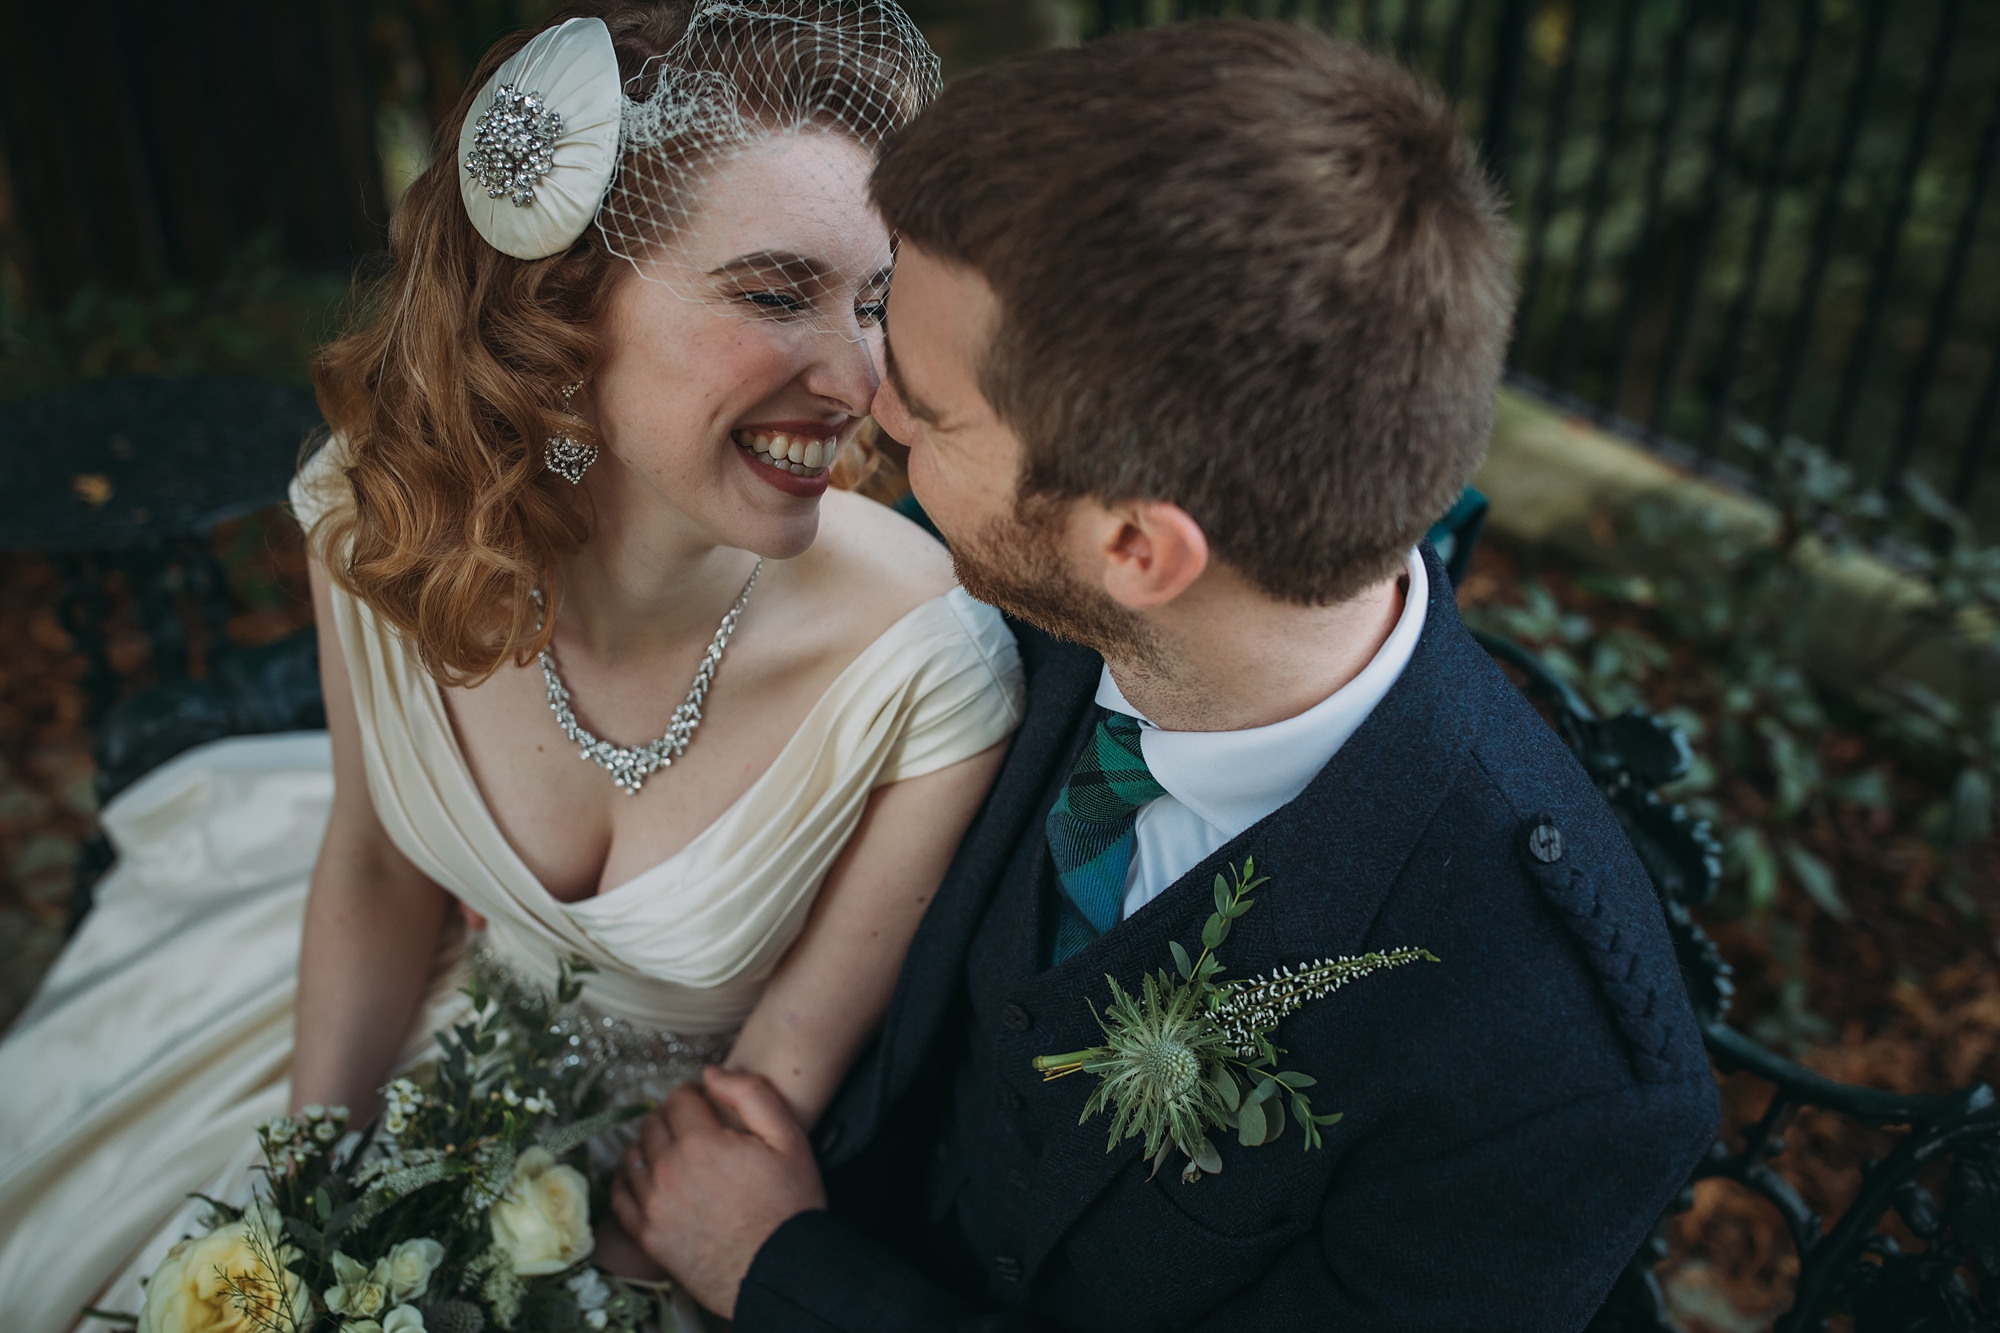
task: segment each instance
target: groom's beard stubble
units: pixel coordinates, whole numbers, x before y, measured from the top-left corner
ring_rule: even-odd
[[[1158,673],[1164,661],[1158,634],[1151,626],[1103,592],[1076,579],[1061,558],[1066,504],[1057,498],[1018,493],[1012,515],[993,519],[971,539],[949,545],[957,579],[970,595],[1033,625],[1056,638],[1086,646],[1108,659],[1149,674]]]

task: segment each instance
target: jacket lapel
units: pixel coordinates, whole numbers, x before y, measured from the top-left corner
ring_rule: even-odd
[[[1282,965],[1411,941],[1368,941],[1369,932],[1415,845],[1432,821],[1478,733],[1477,685],[1495,670],[1463,629],[1445,573],[1426,543],[1431,590],[1423,633],[1405,672],[1377,708],[1296,800],[1269,816],[1211,855],[1151,903],[1072,959],[1038,978],[1037,1020],[1052,1031],[1050,1052],[1088,1048],[1103,1039],[1089,1005],[1102,1009],[1109,996],[1106,973],[1131,990],[1147,972],[1171,967],[1169,939],[1198,955],[1200,931],[1211,911],[1214,876],[1254,855],[1258,873],[1272,877],[1220,951],[1228,976],[1245,977]],[[1024,1259],[1031,1273],[1121,1171],[1143,1177],[1147,1168],[1135,1139],[1106,1152],[1107,1115],[1077,1123],[1097,1079],[1078,1073],[1040,1086],[1037,1111],[1049,1132]],[[1217,1142],[1226,1164],[1242,1149],[1230,1139]],[[1164,1180],[1184,1165],[1177,1157],[1160,1171]],[[1212,1186],[1228,1189],[1227,1170]]]

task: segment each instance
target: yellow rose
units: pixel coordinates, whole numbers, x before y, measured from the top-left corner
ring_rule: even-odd
[[[586,1257],[595,1246],[588,1210],[588,1185],[581,1174],[568,1166],[558,1165],[548,1151],[537,1146],[521,1154],[504,1195],[489,1209],[494,1240],[509,1257],[516,1272],[526,1277],[559,1272]]]
[[[386,1260],[391,1299],[398,1303],[406,1303],[423,1294],[433,1272],[445,1256],[444,1247],[436,1240],[424,1238],[404,1241],[391,1250]]]
[[[392,1303],[387,1259],[381,1260],[372,1268],[365,1267],[344,1253],[335,1252],[332,1258],[337,1284],[324,1292],[323,1297],[331,1313],[370,1320],[386,1311]]]
[[[274,1273],[266,1262],[274,1257],[281,1266],[298,1257],[296,1248],[275,1244],[279,1229],[276,1215],[260,1202],[239,1221],[221,1226],[202,1237],[185,1239],[175,1244],[147,1282],[137,1333],[256,1333],[288,1318],[295,1327],[305,1327],[312,1316],[311,1299],[298,1277],[286,1268]],[[252,1287],[240,1293],[225,1284],[225,1278],[246,1278]]]

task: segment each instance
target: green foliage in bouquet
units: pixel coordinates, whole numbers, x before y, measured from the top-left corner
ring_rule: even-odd
[[[1315,1114],[1306,1090],[1318,1082],[1310,1075],[1280,1068],[1281,1049],[1270,1040],[1279,1023],[1307,1003],[1375,971],[1421,960],[1441,961],[1427,950],[1410,948],[1328,959],[1242,981],[1217,981],[1223,966],[1214,951],[1227,939],[1233,924],[1255,904],[1248,894],[1269,878],[1256,876],[1254,857],[1214,879],[1215,911],[1204,924],[1201,955],[1193,958],[1177,940],[1168,942],[1178,976],[1164,970],[1145,976],[1136,997],[1107,976],[1113,999],[1098,1019],[1107,1039],[1102,1046],[1032,1060],[1047,1081],[1081,1071],[1101,1078],[1084,1107],[1081,1120],[1108,1110],[1112,1115],[1107,1152],[1126,1139],[1141,1137],[1155,1175],[1174,1149],[1188,1157],[1181,1177],[1189,1184],[1223,1169],[1220,1154],[1208,1137],[1209,1130],[1234,1130],[1241,1145],[1254,1148],[1274,1141],[1285,1132],[1287,1102],[1302,1134],[1302,1151],[1321,1146],[1320,1129],[1341,1121],[1342,1114]]]
[[[662,1290],[605,1276],[586,1263],[607,1195],[590,1184],[585,1142],[644,1112],[644,1106],[614,1107],[553,1024],[559,1010],[577,1001],[588,965],[579,959],[563,964],[554,996],[512,983],[469,985],[472,1016],[438,1037],[439,1059],[388,1086],[384,1115],[359,1135],[347,1133],[347,1109],[310,1107],[259,1126],[266,1185],[247,1209],[210,1202],[209,1233],[180,1242],[148,1283],[146,1311],[135,1318],[142,1333],[168,1333],[156,1312],[199,1278],[231,1325],[269,1333],[480,1333],[488,1329],[543,1333],[629,1333],[657,1309]]]

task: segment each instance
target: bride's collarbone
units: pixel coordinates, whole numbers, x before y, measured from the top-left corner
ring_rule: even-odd
[[[608,890],[677,854],[726,812],[770,767],[824,690],[828,651],[784,651],[781,645],[731,644],[701,705],[701,719],[683,751],[628,791],[566,735],[551,707],[541,666],[509,667],[472,689],[446,692],[453,725],[464,758],[493,821],[537,880],[556,897],[572,902]],[[706,642],[690,654],[659,653],[657,661],[631,660],[612,670],[560,661],[572,711],[584,730],[618,748],[640,748],[665,734],[694,674]]]
[[[791,614],[774,598],[766,632],[752,634],[749,618],[723,655],[685,749],[629,792],[565,733],[552,708],[540,664],[506,668],[476,687],[445,692],[453,729],[468,768],[495,825],[540,884],[559,900],[576,901],[610,890],[678,854],[725,814],[769,770],[828,689],[867,644],[855,645],[852,619],[830,614]],[[687,650],[603,668],[578,654],[558,657],[572,712],[582,729],[618,748],[639,748],[665,735],[699,665],[706,641]]]
[[[949,558],[935,542],[902,517],[856,496],[827,505],[820,540],[798,559],[767,563],[700,705],[700,720],[683,751],[628,792],[566,734],[550,702],[541,664],[505,668],[472,690],[446,690],[448,709],[461,751],[496,826],[542,885],[560,900],[577,901],[614,888],[685,850],[764,776],[843,671],[906,614],[952,587]],[[579,647],[558,643],[555,662],[581,729],[617,748],[638,748],[663,737],[688,693],[714,630],[600,663]]]

